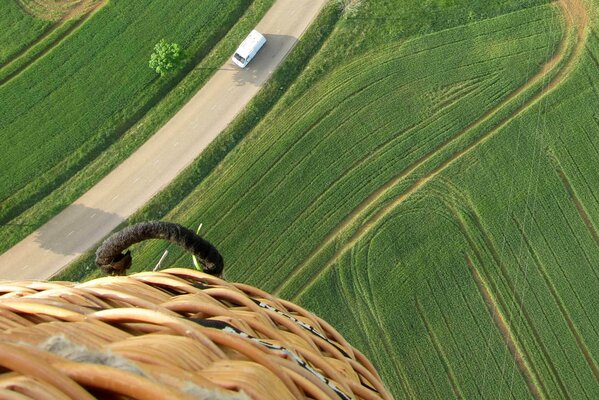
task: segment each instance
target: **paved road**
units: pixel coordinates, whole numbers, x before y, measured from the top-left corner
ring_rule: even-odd
[[[95,247],[102,238],[143,205],[170,182],[204,150],[208,145],[235,117],[259,90],[295,44],[327,0],[277,0],[256,28],[267,37],[267,44],[245,70],[240,70],[228,61],[181,110],[150,139],[126,160],[85,194],[46,224],[0,256],[0,279],[47,279],[88,250]]]

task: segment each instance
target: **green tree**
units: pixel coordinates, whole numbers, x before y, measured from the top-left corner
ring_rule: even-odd
[[[176,43],[168,43],[165,39],[161,39],[154,47],[154,52],[150,55],[149,66],[162,76],[166,75],[167,73],[175,70],[181,66],[182,56],[180,46]]]

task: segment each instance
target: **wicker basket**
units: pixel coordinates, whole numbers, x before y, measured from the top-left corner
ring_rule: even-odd
[[[106,398],[163,399],[391,399],[370,362],[327,323],[296,305],[274,297],[256,288],[238,283],[229,283],[214,276],[190,269],[170,269],[160,272],[139,273],[131,276],[106,277],[84,283],[23,281],[19,282],[0,281],[0,398],[73,399]]]

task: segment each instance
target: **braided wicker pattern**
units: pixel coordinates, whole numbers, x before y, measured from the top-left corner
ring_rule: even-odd
[[[296,305],[244,284],[231,283],[191,269],[170,269],[160,272],[135,274],[127,277],[107,277],[80,284],[68,282],[0,282],[0,398],[72,399],[108,398],[162,399],[368,399],[391,399],[371,363],[326,322]]]

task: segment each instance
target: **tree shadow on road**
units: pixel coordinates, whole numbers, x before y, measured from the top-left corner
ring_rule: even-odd
[[[69,206],[54,218],[39,229],[35,241],[43,248],[59,254],[68,255],[83,253],[100,240],[108,233],[124,221],[124,218],[116,214],[106,212],[99,209],[90,208],[80,204],[74,204]]]

